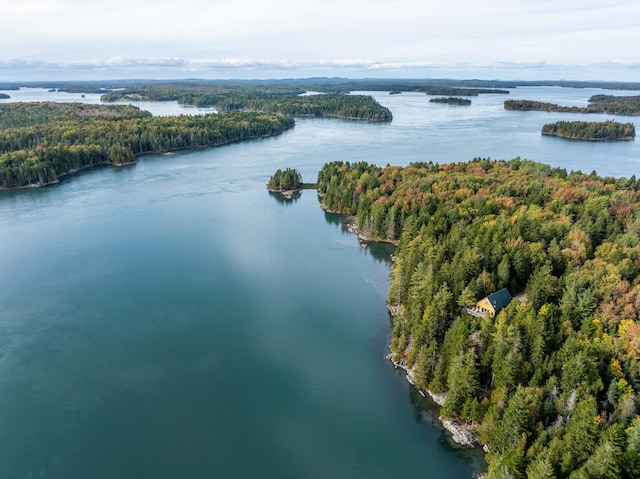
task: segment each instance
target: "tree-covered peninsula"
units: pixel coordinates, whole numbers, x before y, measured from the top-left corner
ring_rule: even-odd
[[[640,96],[593,95],[589,99],[589,103],[586,107],[568,106],[562,106],[551,103],[528,100],[506,100],[503,107],[508,110],[525,111],[540,111],[557,112],[580,113],[601,113],[627,115],[640,115]]]
[[[471,105],[471,100],[465,98],[451,97],[437,97],[435,98],[430,98],[429,102],[435,103],[452,104],[450,105],[466,106]]]
[[[103,101],[176,101],[181,104],[200,106],[211,106],[221,111],[246,110],[299,116],[330,117],[381,122],[388,122],[392,120],[392,113],[368,95],[352,95],[337,93],[309,95],[301,95],[304,91],[297,88],[275,87],[240,87],[231,86],[214,88],[196,87],[143,86],[106,93],[101,97]]]
[[[468,163],[437,165],[425,162],[402,167],[336,162],[325,164],[318,176],[318,191],[325,208],[357,216],[357,227],[372,237],[398,241],[388,301],[393,315],[392,360],[406,369],[419,389],[442,395],[441,416],[487,445],[488,478],[628,479],[640,477],[640,422],[638,402],[640,383],[640,184],[634,179],[602,178],[517,159],[508,162],[477,159]],[[497,291],[503,300],[497,315],[479,314],[475,303]],[[507,290],[519,297],[511,301]]]
[[[10,95],[9,95],[5,93],[0,93],[0,99],[9,99],[11,98]]]
[[[39,186],[56,182],[63,175],[98,164],[122,165],[134,162],[137,156],[149,153],[174,151],[179,149],[216,146],[232,142],[280,134],[295,124],[293,119],[284,115],[247,112],[233,112],[216,115],[165,117],[153,117],[147,112],[126,105],[104,106],[78,104],[20,103],[0,105],[0,185],[5,188],[34,185]]]
[[[572,121],[559,121],[554,123],[543,125],[541,134],[576,140],[602,141],[617,140],[633,140],[635,137],[635,126],[631,123],[619,123],[614,121],[596,122]]]

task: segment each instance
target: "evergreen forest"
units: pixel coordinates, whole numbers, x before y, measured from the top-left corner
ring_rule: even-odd
[[[337,162],[327,163],[318,174],[318,192],[324,208],[356,216],[358,230],[370,237],[397,242],[388,300],[393,317],[392,360],[408,370],[418,388],[446,395],[441,413],[487,446],[488,478],[627,479],[640,477],[640,266],[640,183],[634,179],[603,178],[516,159],[505,162],[479,158],[467,163],[444,164],[416,163],[403,167]],[[465,308],[503,287],[516,296],[495,318],[471,316]]]
[[[281,115],[250,112],[235,112],[199,116],[153,117],[147,112],[125,105],[96,105],[61,103],[11,103],[0,105],[0,185],[6,188],[55,183],[63,175],[98,164],[122,165],[134,162],[137,156],[149,153],[158,153],[190,148],[215,146],[237,141],[257,138],[279,134],[295,125],[291,117]]]
[[[471,100],[463,98],[453,97],[437,97],[435,98],[431,98],[428,102],[436,103],[453,104],[451,105],[467,106],[471,104]]]
[[[296,169],[288,168],[284,170],[278,169],[270,179],[267,185],[269,190],[274,191],[297,190],[301,188],[303,184],[302,180],[302,176]]]
[[[623,124],[615,121],[595,122],[573,121],[559,121],[551,124],[545,124],[542,128],[542,134],[570,139],[581,140],[603,141],[612,140],[633,140],[635,137],[635,126],[631,123],[627,123]]]
[[[211,106],[221,111],[244,110],[283,114],[297,116],[329,117],[364,120],[378,122],[388,122],[392,120],[392,112],[374,100],[371,96],[337,93],[302,95],[306,91],[298,88],[276,87],[263,88],[231,87],[212,88],[143,86],[129,89],[108,92],[101,96],[103,101],[111,102],[118,101],[176,101],[181,104],[200,106]]]
[[[561,106],[556,104],[529,100],[506,100],[503,107],[508,110],[527,111],[570,112],[568,113],[601,113],[625,115],[640,115],[640,95],[634,96],[592,95],[589,99],[588,105],[584,107],[572,106]]]

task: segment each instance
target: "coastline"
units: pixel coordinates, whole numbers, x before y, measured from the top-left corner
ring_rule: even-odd
[[[475,427],[444,418],[439,415],[438,418],[442,427],[449,432],[453,441],[457,444],[462,446],[471,448],[482,447],[487,453],[487,446],[482,444],[478,439]],[[386,357],[393,364],[395,368],[403,370],[406,374],[406,379],[409,384],[417,389],[421,396],[425,397],[429,396],[434,403],[441,407],[444,405],[446,398],[446,393],[435,393],[427,389],[420,389],[415,385],[414,370],[407,367],[406,363],[395,361],[394,360],[391,352]],[[393,306],[389,306],[389,312],[393,317],[392,310]]]
[[[452,440],[457,444],[464,447],[472,448],[483,447],[484,451],[488,453],[488,447],[479,441],[475,427],[444,418],[438,414],[438,419],[443,429],[449,432]],[[427,389],[418,388],[415,384],[415,378],[413,369],[408,367],[404,361],[394,361],[392,352],[384,356],[393,364],[394,368],[403,370],[407,381],[411,386],[415,387],[421,396],[428,397],[441,408],[444,404],[446,399],[446,393],[436,393]],[[382,241],[370,238],[359,231],[355,223],[351,222],[346,224],[346,229],[351,233],[356,234],[363,247],[366,247],[367,243],[384,242],[397,245],[397,241],[386,240]],[[402,313],[402,305],[395,305],[387,304],[389,314],[392,318]],[[342,214],[325,207],[321,201],[320,205],[321,209],[327,213],[338,214]],[[350,220],[355,221],[355,217],[346,215]],[[477,477],[484,477],[482,474]]]
[[[0,186],[0,191],[5,190],[7,191],[12,190],[40,188],[59,183],[61,179],[93,167],[107,165],[107,166],[122,167],[135,165],[138,158],[149,155],[173,156],[178,151],[214,148],[238,142],[256,140],[277,136],[294,127],[292,126],[284,129],[283,131],[272,134],[246,137],[211,144],[192,147],[186,147],[176,148],[169,150],[151,151],[138,154],[135,156],[136,160],[134,161],[117,164],[107,161],[103,161],[89,164],[58,174],[54,181],[43,183],[33,183],[21,186],[16,186],[8,187]]]
[[[356,217],[335,211],[331,210],[325,206],[321,201],[320,203],[320,207],[325,213],[336,214],[348,217],[351,222],[343,224],[348,232],[355,234],[358,238],[363,247],[370,243],[384,243],[391,244],[397,246],[398,242],[397,240],[393,240],[377,238],[373,238],[366,235],[360,231],[357,227],[356,221]],[[319,199],[321,196],[319,193]]]
[[[635,137],[608,138],[586,138],[569,136],[565,135],[546,132],[540,132],[544,136],[550,136],[569,140],[580,141],[608,142],[609,141],[634,141]]]

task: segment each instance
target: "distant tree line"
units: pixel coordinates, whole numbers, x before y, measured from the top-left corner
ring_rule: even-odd
[[[439,103],[450,104],[454,105],[467,106],[471,104],[471,100],[463,98],[451,97],[437,97],[435,98],[431,98],[428,102]]]
[[[518,159],[505,162],[479,158],[467,163],[444,164],[416,163],[403,167],[337,162],[325,164],[318,176],[318,191],[325,208],[356,216],[358,229],[371,237],[397,241],[388,300],[394,312],[391,346],[393,360],[412,373],[417,387],[446,395],[441,415],[453,420],[488,446],[488,478],[627,479],[640,477],[640,276],[640,183],[634,178],[602,178]],[[514,293],[526,292],[526,300],[514,300],[494,318],[472,317],[464,308],[504,286]]]
[[[103,163],[118,165],[135,161],[136,156],[148,153],[171,151],[188,148],[215,146],[231,142],[279,134],[294,125],[294,119],[283,115],[246,112],[233,112],[216,115],[165,117],[154,117],[135,108],[119,105],[114,107],[79,104],[66,104],[62,107],[53,107],[45,103],[0,104],[0,184],[4,187],[17,187],[35,184],[43,185],[55,182],[60,176],[88,166]],[[25,118],[32,118],[32,124],[25,124]]]
[[[556,112],[585,113],[602,113],[626,115],[640,115],[640,96],[593,95],[589,99],[589,103],[586,107],[568,106],[562,106],[551,103],[528,100],[508,100],[504,102],[504,108],[508,110],[531,111],[530,110]]]
[[[624,90],[640,90],[640,82],[600,81],[569,81],[565,80],[549,81],[521,81],[430,79],[368,79],[326,78],[319,77],[306,79],[248,80],[114,80],[88,81],[56,81],[0,82],[0,90],[16,90],[22,87],[53,89],[63,92],[88,93],[104,93],[109,90],[128,89],[146,86],[161,88],[239,89],[289,89],[292,93],[295,89],[300,92],[311,91],[327,93],[344,93],[352,91],[390,91],[423,92],[429,87],[475,88],[481,90],[515,89],[520,86],[556,86],[574,88],[594,88]]]
[[[635,138],[635,126],[631,123],[619,123],[614,121],[596,122],[572,121],[559,121],[551,124],[545,124],[542,128],[542,134],[577,140],[605,141],[610,140],[631,140]]]
[[[9,99],[11,98],[10,95],[9,95],[5,93],[0,93],[0,99]]]

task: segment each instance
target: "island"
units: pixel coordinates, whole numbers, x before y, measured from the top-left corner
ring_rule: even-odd
[[[308,189],[316,189],[317,185],[314,183],[304,183],[301,174],[295,169],[287,168],[284,170],[278,169],[272,176],[267,184],[267,187],[270,193],[275,193],[281,195],[284,199],[289,200],[293,199],[299,194],[301,190]]]
[[[267,187],[270,192],[281,194],[283,198],[290,200],[295,194],[299,192],[302,186],[302,176],[296,169],[288,168],[284,170],[278,169],[270,179],[267,185]]]
[[[613,121],[596,122],[574,121],[560,121],[550,124],[545,124],[542,128],[542,135],[554,136],[574,140],[599,141],[626,140],[633,140],[635,137],[635,126],[631,123],[620,123]]]
[[[133,164],[138,156],[151,153],[165,153],[184,149],[210,147],[271,136],[280,134],[295,125],[294,119],[286,115],[239,111],[219,114],[171,117],[152,117],[150,113],[128,105],[96,105],[76,103],[24,103],[0,104],[0,187],[6,188],[44,186],[55,183],[63,176],[99,164],[119,166]]]
[[[467,106],[471,104],[471,100],[463,98],[453,97],[438,97],[434,98],[430,98],[429,102],[436,103],[442,103],[446,104],[463,106]]]
[[[640,242],[640,183],[634,178],[603,178],[519,159],[500,161],[478,158],[466,163],[438,164],[427,162],[381,167],[366,163],[330,162],[318,174],[318,193],[323,209],[354,216],[357,229],[371,238],[397,241],[387,302],[393,323],[389,360],[404,370],[408,379],[420,393],[441,404],[440,419],[459,442],[485,446],[489,477],[552,478],[640,478],[640,419],[637,398],[640,393],[640,272],[637,261]]]
[[[523,111],[541,111],[556,112],[579,113],[602,113],[626,115],[640,115],[640,95],[634,96],[594,95],[589,98],[589,103],[586,107],[570,106],[561,106],[553,103],[541,102],[529,100],[506,100],[503,107],[508,110]]]
[[[5,93],[0,93],[0,99],[9,99],[11,98],[10,95],[9,95]]]

